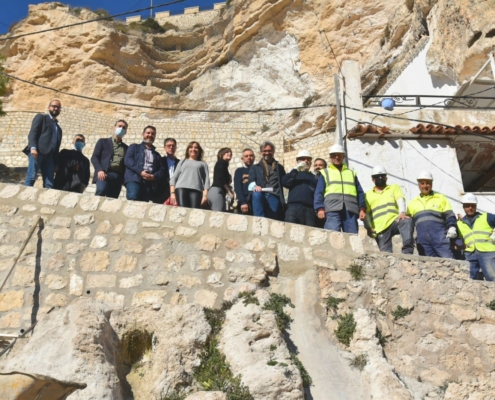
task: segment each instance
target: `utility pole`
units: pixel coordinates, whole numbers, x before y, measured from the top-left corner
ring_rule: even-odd
[[[151,6],[150,11],[150,18],[152,18],[152,14],[153,0],[150,0],[150,8]]]
[[[343,139],[341,121],[341,116],[340,95],[340,90],[339,79],[337,74],[334,74],[334,83],[336,100],[337,118],[335,144],[339,144],[343,145]]]

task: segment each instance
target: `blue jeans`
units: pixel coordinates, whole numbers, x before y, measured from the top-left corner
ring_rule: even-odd
[[[142,201],[149,202],[152,196],[152,187],[151,183],[147,182],[128,182],[125,184],[126,188],[126,194],[127,200]]]
[[[437,224],[430,224],[432,225],[423,226],[419,231],[417,228],[417,248],[419,255],[433,257],[449,258],[454,259],[451,247],[450,239],[446,238],[446,228]]]
[[[479,252],[477,249],[473,252],[465,252],[466,261],[467,259],[470,264],[470,279],[483,280],[479,274],[480,268],[484,276],[487,281],[495,281],[495,252]]]
[[[55,162],[53,153],[44,154],[38,153],[38,156],[36,160],[30,153],[29,156],[28,168],[25,182],[25,186],[33,186],[37,175],[41,168],[41,172],[43,181],[43,188],[53,188],[54,186]]]
[[[359,215],[352,213],[348,212],[346,208],[342,210],[338,211],[331,211],[326,213],[326,223],[325,221],[324,229],[341,232],[341,230],[346,233],[358,234],[358,224],[357,220]]]
[[[108,172],[106,180],[102,181],[97,179],[96,182],[96,190],[95,195],[100,196],[104,196],[117,199],[120,194],[123,182],[123,177],[115,172]]]
[[[275,195],[269,193],[263,192],[252,192],[252,202],[253,212],[254,216],[265,217],[278,220],[280,215],[281,207],[281,203],[279,197]]]

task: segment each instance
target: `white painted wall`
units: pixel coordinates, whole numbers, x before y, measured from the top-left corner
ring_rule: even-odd
[[[441,78],[430,75],[427,69],[426,56],[431,43],[431,39],[425,47],[409,65],[405,69],[386,92],[385,95],[389,95],[398,94],[405,95],[409,94],[414,95],[438,95],[453,96],[457,91],[457,83],[447,78]],[[441,103],[444,99],[422,99],[422,105]],[[410,100],[402,104],[413,104]]]

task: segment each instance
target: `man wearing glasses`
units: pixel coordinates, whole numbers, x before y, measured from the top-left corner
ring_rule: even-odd
[[[175,156],[177,148],[177,141],[173,138],[169,137],[164,140],[164,148],[166,155],[161,158],[161,163],[164,170],[164,174],[160,181],[155,183],[154,193],[152,201],[155,203],[163,204],[170,196],[170,186],[169,182],[175,171],[175,167],[176,167],[180,160]]]
[[[358,234],[358,224],[357,219],[364,220],[365,216],[365,204],[364,193],[355,172],[349,169],[344,162],[345,151],[342,145],[338,144],[333,144],[330,149],[330,155],[331,163],[328,168],[322,170],[316,186],[314,202],[314,207],[319,219],[323,219],[326,217],[324,228],[328,230]]]
[[[33,186],[40,169],[41,171],[44,188],[54,188],[54,181],[55,167],[58,161],[59,150],[62,138],[62,130],[58,123],[57,118],[61,111],[61,102],[57,99],[51,99],[48,109],[49,114],[38,114],[34,117],[28,137],[28,146],[22,151],[29,157],[28,168],[25,182],[25,186]]]
[[[414,247],[413,234],[414,227],[412,219],[406,215],[406,210],[405,199],[400,186],[395,184],[387,185],[387,173],[384,167],[380,166],[374,166],[372,173],[372,177],[375,187],[366,193],[365,197],[366,203],[366,218],[364,222],[366,228],[369,236],[375,238],[380,251],[392,253],[392,237],[399,234],[401,235],[403,244],[402,249],[402,254],[413,254]]]

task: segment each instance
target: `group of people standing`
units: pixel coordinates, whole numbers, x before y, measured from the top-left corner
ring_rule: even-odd
[[[260,145],[261,160],[255,164],[255,154],[251,148],[244,149],[242,155],[243,167],[236,169],[233,180],[229,172],[229,164],[233,155],[232,150],[226,147],[219,150],[211,184],[203,149],[198,142],[192,141],[187,146],[182,161],[176,157],[177,143],[174,138],[165,138],[164,143],[165,156],[160,156],[154,145],[157,132],[154,126],[146,126],[143,131],[141,144],[126,145],[123,140],[129,126],[125,120],[117,120],[111,137],[99,139],[90,158],[95,170],[93,180],[96,185],[96,195],[117,198],[125,184],[127,199],[194,208],[208,207],[215,211],[226,211],[236,195],[239,213],[350,233],[358,234],[358,220],[363,221],[369,235],[375,239],[381,251],[392,252],[392,237],[400,234],[402,239],[402,254],[413,254],[415,242],[413,234],[416,227],[416,245],[419,255],[449,258],[462,252],[471,265],[471,278],[495,280],[495,215],[477,213],[477,197],[467,193],[462,200],[466,216],[457,219],[447,198],[433,189],[433,177],[429,171],[421,171],[417,177],[420,195],[410,201],[407,207],[401,188],[396,184],[387,185],[387,171],[381,166],[376,166],[370,176],[375,186],[365,194],[356,173],[345,165],[345,149],[337,143],[329,150],[330,164],[321,158],[313,159],[309,151],[303,150],[296,155],[296,166],[287,173],[284,168],[275,158],[275,145],[267,140]],[[61,111],[61,102],[54,98],[50,103],[47,114],[37,114],[33,120],[25,152],[29,157],[28,169],[25,185],[32,186],[39,170],[42,174],[44,187],[83,193],[90,180],[89,161],[82,153],[86,138],[79,134],[74,136],[73,149],[59,151],[62,134],[57,118]],[[284,196],[284,188],[288,190],[288,196]]]

